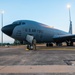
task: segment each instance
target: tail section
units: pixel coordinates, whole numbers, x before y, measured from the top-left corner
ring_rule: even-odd
[[[72,34],[72,21],[70,21],[69,33]]]

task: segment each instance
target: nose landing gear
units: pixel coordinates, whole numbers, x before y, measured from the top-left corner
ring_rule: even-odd
[[[32,44],[27,45],[27,49],[30,50],[36,50],[36,41],[37,40],[33,39]]]

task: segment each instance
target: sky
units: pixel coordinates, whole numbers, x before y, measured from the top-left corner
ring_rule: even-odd
[[[67,32],[68,32],[69,28],[69,10],[67,8],[67,4],[70,4],[71,6],[71,10],[70,8],[71,14],[71,18],[73,26],[73,35],[75,32],[74,28],[75,30],[75,0],[0,0],[0,10],[4,10],[3,19],[3,26],[10,24],[15,21],[18,20],[33,20],[47,25],[52,26],[55,28],[63,30]],[[3,36],[3,42],[6,42],[13,43],[14,40],[6,35],[4,33]],[[0,19],[0,29],[1,29],[1,18]],[[0,39],[0,44],[1,42],[1,38]],[[0,34],[1,34],[1,30],[0,30]],[[0,16],[1,17],[1,13]],[[0,36],[1,37],[1,35]]]

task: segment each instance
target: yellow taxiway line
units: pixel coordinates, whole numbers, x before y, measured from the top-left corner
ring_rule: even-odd
[[[37,50],[75,50],[75,46],[73,47],[64,47],[60,46],[62,47],[37,47]]]

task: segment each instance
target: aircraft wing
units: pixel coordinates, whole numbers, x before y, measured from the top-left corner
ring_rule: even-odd
[[[63,42],[69,40],[73,41],[74,43],[75,41],[75,35],[71,34],[66,34],[68,35],[56,35],[53,37],[54,41],[61,42],[59,41]]]

